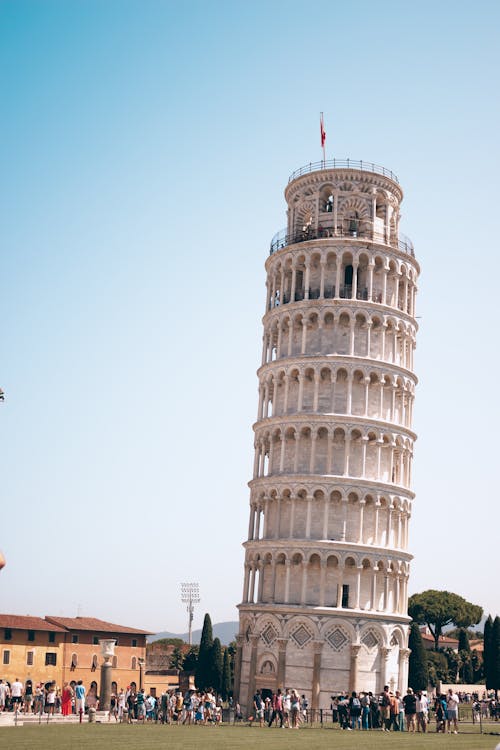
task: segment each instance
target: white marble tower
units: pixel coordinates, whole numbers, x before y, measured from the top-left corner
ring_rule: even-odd
[[[255,431],[255,463],[250,488],[250,518],[236,660],[235,690],[242,706],[250,706],[255,690],[292,686],[308,696],[312,708],[327,708],[332,692],[343,690],[380,690],[387,682],[393,689],[406,687],[408,656],[407,582],[409,573],[408,528],[412,505],[411,468],[415,436],[411,426],[416,377],[412,372],[416,333],[415,302],[418,267],[411,242],[399,233],[400,206],[403,194],[395,174],[370,162],[335,161],[308,165],[292,174],[285,190],[288,227],[274,237],[266,264],[267,281],[262,364],[258,371],[259,403]]]

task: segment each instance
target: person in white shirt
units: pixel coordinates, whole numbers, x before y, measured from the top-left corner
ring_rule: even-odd
[[[23,683],[20,682],[18,677],[11,685],[11,695],[13,706],[15,710],[19,709],[21,707],[23,691]]]
[[[418,732],[422,731],[424,733],[426,732],[428,720],[428,701],[426,696],[421,692],[423,691],[418,691],[417,694],[416,708],[417,716],[417,728]]]
[[[458,714],[459,698],[457,694],[450,688],[448,691],[446,698],[448,719],[447,720],[447,727],[449,734],[451,731],[451,726],[453,722],[454,732],[456,735],[458,732]]]
[[[6,698],[8,694],[8,686],[1,678],[0,680],[0,711],[3,711],[5,708]]]

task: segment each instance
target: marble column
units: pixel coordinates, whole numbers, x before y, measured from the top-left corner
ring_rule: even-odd
[[[313,641],[312,648],[313,646],[313,668],[312,685],[311,708],[315,711],[320,708],[321,671],[321,658],[324,642],[318,641]]]

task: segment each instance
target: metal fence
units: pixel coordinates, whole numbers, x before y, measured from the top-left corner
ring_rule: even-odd
[[[334,159],[330,160],[324,160],[316,162],[312,162],[294,171],[289,178],[289,182],[305,174],[315,171],[326,169],[354,169],[371,172],[385,176],[399,184],[397,176],[390,170],[380,165],[368,161],[347,159]]]

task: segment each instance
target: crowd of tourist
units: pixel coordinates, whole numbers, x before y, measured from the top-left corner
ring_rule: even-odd
[[[435,731],[445,733],[459,733],[458,708],[461,703],[470,705],[472,722],[484,720],[500,720],[500,704],[493,695],[456,693],[451,687],[446,693],[429,695],[424,691],[413,691],[410,687],[404,696],[398,691],[392,692],[386,685],[380,695],[367,692],[342,693],[331,697],[330,712],[311,711],[306,696],[293,689],[267,691],[265,696],[258,689],[253,697],[253,712],[248,717],[248,725],[297,729],[304,723],[321,720],[337,722],[342,730],[369,730],[419,732]],[[239,703],[230,700],[225,705],[212,689],[206,691],[188,690],[183,694],[179,689],[166,690],[158,697],[133,684],[111,694],[108,721],[131,723],[192,724],[217,726],[230,716],[235,723],[244,721]],[[81,715],[99,708],[96,682],[91,682],[88,692],[81,681],[66,683],[60,689],[55,682],[37,683],[27,680],[25,684],[17,679],[11,683],[0,679],[0,711],[16,711],[26,714]],[[224,709],[230,708],[230,715]]]
[[[398,691],[392,692],[386,685],[381,694],[377,696],[371,692],[360,692],[344,693],[331,697],[330,712],[321,711],[311,712],[308,708],[308,702],[303,694],[300,698],[296,691],[279,691],[264,699],[258,690],[254,696],[253,705],[255,716],[250,718],[261,725],[298,728],[302,722],[333,719],[344,730],[372,730],[410,732],[426,732],[432,730],[445,733],[459,733],[458,707],[460,703],[471,703],[472,722],[483,719],[500,720],[500,705],[493,696],[473,694],[458,694],[451,689],[442,694],[438,693],[428,696],[426,691],[413,691],[410,687],[404,696]]]

